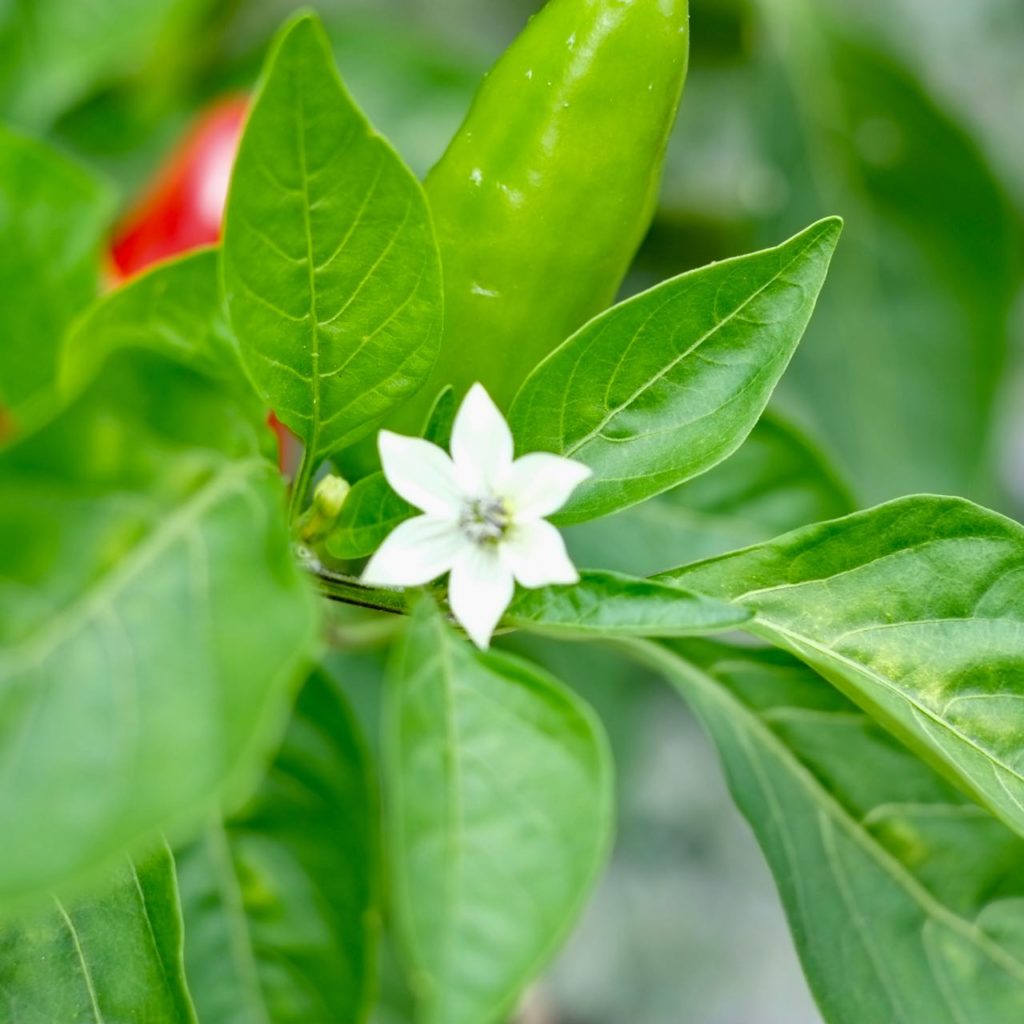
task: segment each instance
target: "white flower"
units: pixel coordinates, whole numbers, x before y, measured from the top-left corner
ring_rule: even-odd
[[[454,420],[450,456],[430,441],[380,431],[379,450],[385,475],[392,489],[424,513],[402,523],[385,540],[365,569],[361,580],[372,585],[419,586],[449,572],[449,602],[452,613],[479,647],[486,648],[493,632],[513,596],[515,581],[528,588],[579,581],[558,530],[543,519],[563,506],[574,489],[591,474],[589,468],[578,462],[549,453],[530,453],[513,461],[513,440],[507,422],[480,384],[470,388]]]

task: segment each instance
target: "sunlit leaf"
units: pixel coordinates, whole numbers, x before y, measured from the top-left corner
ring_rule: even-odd
[[[580,486],[555,520],[568,523],[595,518],[635,504],[714,467],[739,446],[756,423],[796,347],[812,311],[840,233],[842,223],[834,218],[820,221],[776,248],[718,263],[677,277],[618,305],[583,327],[537,367],[518,394],[508,417],[520,451],[547,450],[582,461],[593,470],[593,477]]]

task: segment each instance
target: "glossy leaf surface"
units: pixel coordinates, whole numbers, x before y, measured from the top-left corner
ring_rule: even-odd
[[[854,510],[853,499],[824,456],[802,434],[779,417],[766,412],[741,447],[723,463],[691,481],[615,515],[570,527],[564,535],[575,564],[600,567],[645,576],[772,538],[785,531],[849,513]]]
[[[747,628],[800,657],[896,733],[962,783],[1007,824],[1024,833],[1024,527],[962,499],[912,496],[834,521],[797,530],[765,544],[664,574],[664,578],[710,596],[724,597],[752,610],[756,617]]]
[[[571,586],[551,586],[530,590],[520,588],[503,618],[505,623],[535,632],[584,637],[641,636],[658,637],[691,636],[735,628],[750,617],[750,613],[736,605],[695,594],[678,587],[608,572],[583,572],[579,583]]]
[[[592,519],[639,503],[711,468],[736,450],[754,426],[795,349],[813,309],[842,226],[835,218],[819,222],[776,248],[729,260],[679,276],[620,304],[589,323],[538,366],[517,395],[509,417],[519,451],[550,451],[577,459],[594,471],[555,519],[567,523]]]
[[[775,876],[810,985],[829,1024],[889,1021],[905,1024],[1015,1024],[1024,1012],[1024,842],[922,763],[810,670],[782,653],[743,651],[708,645],[680,647],[681,657],[663,649],[653,657],[697,712],[718,747],[734,798],[754,829]]]
[[[4,921],[0,926],[0,1023],[5,1024],[110,1024],[123,1021],[150,1024],[195,1024],[196,1019],[186,984],[182,956],[182,926],[173,859],[165,845],[148,855],[125,860],[90,893],[69,898],[50,896],[40,909]]]
[[[511,1010],[519,993],[544,966],[572,924],[604,858],[611,824],[610,758],[601,726],[591,711],[566,688],[530,665],[503,655],[479,653],[451,629],[425,598],[417,607],[396,656],[388,691],[384,759],[389,806],[387,816],[394,912],[425,1024],[491,1024]]]
[[[285,28],[276,46],[241,140],[228,200],[223,247],[225,289],[230,314],[246,366],[263,397],[315,455],[323,456],[365,435],[384,414],[422,385],[436,354],[441,323],[440,266],[425,198],[417,181],[386,142],[373,131],[341,85],[324,32],[312,16],[302,16]]]
[[[362,739],[337,684],[322,674],[314,674],[302,690],[281,748],[254,796],[226,821],[213,821],[197,841],[178,853],[179,873],[187,935],[186,958],[190,986],[201,1019],[225,1024],[328,1024],[365,1021],[374,980],[378,921],[376,792]]]

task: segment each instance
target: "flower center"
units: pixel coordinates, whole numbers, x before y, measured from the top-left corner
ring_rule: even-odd
[[[503,499],[492,497],[468,499],[464,504],[459,519],[459,526],[470,540],[478,544],[495,543],[503,537],[512,521],[510,515]]]

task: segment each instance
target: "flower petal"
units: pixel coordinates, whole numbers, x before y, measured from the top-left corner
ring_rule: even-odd
[[[463,502],[462,491],[457,482],[452,461],[441,448],[423,439],[404,436],[382,429],[379,434],[378,445],[385,477],[394,491],[416,507],[430,514],[457,518]]]
[[[581,462],[548,453],[536,452],[522,456],[513,463],[500,484],[501,494],[508,501],[513,519],[518,520],[540,519],[553,513],[563,506],[577,486],[592,475],[592,471]]]
[[[481,497],[493,492],[495,482],[506,474],[512,463],[513,453],[513,440],[507,422],[482,385],[474,384],[467,393],[455,417],[451,440],[451,451],[458,480],[464,489],[474,496]]]
[[[555,584],[571,584],[579,581],[579,575],[568,556],[562,536],[554,526],[542,519],[516,524],[500,545],[502,559],[517,581],[526,588],[534,588]]]
[[[496,626],[512,599],[514,588],[513,573],[504,565],[497,549],[473,544],[463,549],[456,558],[449,580],[449,604],[455,617],[478,647],[486,649]]]
[[[364,570],[361,577],[362,582],[371,585],[400,586],[417,586],[427,583],[449,570],[460,553],[470,543],[452,520],[430,515],[424,515],[407,520],[394,529],[385,539]]]

